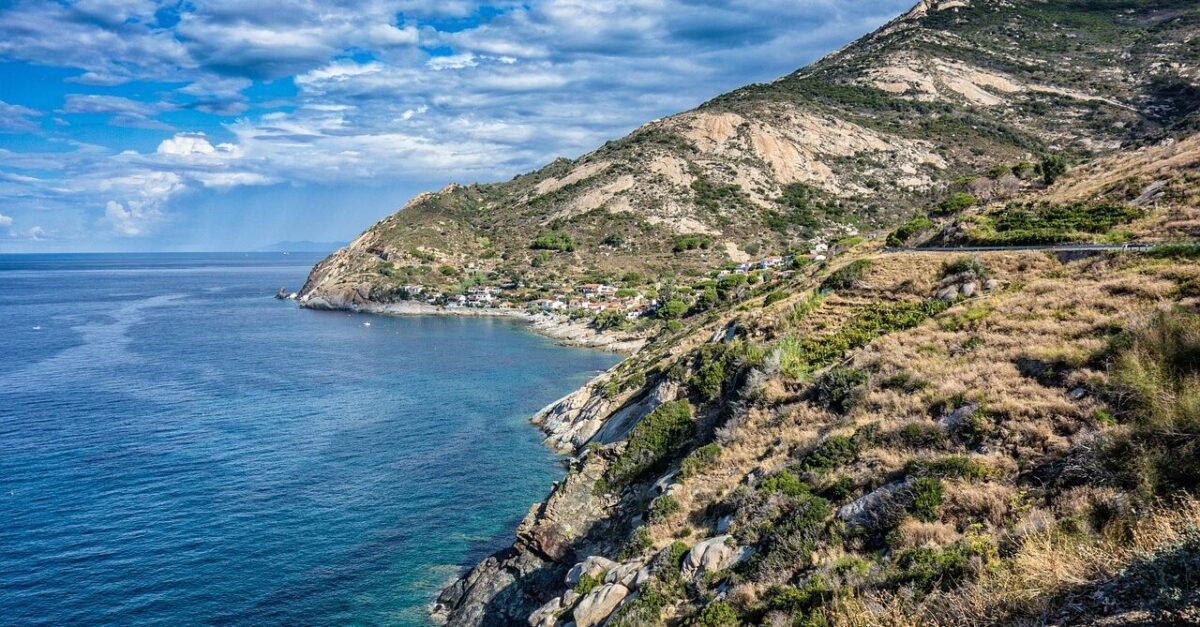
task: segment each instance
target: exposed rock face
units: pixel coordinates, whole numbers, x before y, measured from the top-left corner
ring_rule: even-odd
[[[590,556],[583,561],[576,564],[567,574],[565,580],[565,584],[572,587],[576,585],[580,580],[582,576],[586,575],[595,579],[599,579],[619,566],[618,563],[600,556]]]
[[[739,562],[748,555],[748,550],[734,545],[732,541],[732,536],[723,535],[704,540],[696,544],[689,552],[685,558],[682,566],[681,573],[685,580],[692,580],[706,573],[717,572],[731,567]]]
[[[573,615],[577,627],[590,627],[603,623],[630,593],[629,589],[620,583],[602,585],[584,597],[575,608]]]

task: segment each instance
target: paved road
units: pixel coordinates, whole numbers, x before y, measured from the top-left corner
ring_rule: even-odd
[[[989,252],[1022,251],[1084,252],[1097,251],[1125,251],[1136,252],[1150,250],[1155,244],[1060,244],[1058,245],[1001,246],[959,247],[916,247],[884,248],[883,253],[924,252],[938,253],[955,252]]]

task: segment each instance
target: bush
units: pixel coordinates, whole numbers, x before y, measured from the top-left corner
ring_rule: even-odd
[[[942,267],[941,274],[942,278],[963,274],[968,274],[978,279],[982,279],[988,277],[990,272],[988,268],[980,258],[976,257],[961,257],[952,261],[944,263]]]
[[[970,194],[961,192],[953,194],[936,205],[930,210],[930,215],[941,216],[948,216],[959,212],[974,205],[978,202],[976,197]]]
[[[815,472],[823,472],[855,461],[858,457],[858,445],[852,438],[838,435],[827,438],[806,455],[801,463],[801,468],[806,471]]]
[[[943,492],[941,481],[934,477],[922,477],[913,481],[911,488],[913,499],[910,510],[917,519],[927,522],[934,522],[937,518],[937,511],[941,504],[943,497]]]
[[[893,248],[897,248],[905,246],[910,238],[914,235],[926,229],[932,228],[935,224],[927,217],[923,216],[919,216],[902,225],[888,235],[886,239],[886,246]]]
[[[563,252],[571,252],[575,250],[575,244],[572,238],[569,234],[555,231],[540,233],[531,244],[529,248],[537,250],[551,250]]]
[[[680,400],[662,404],[633,427],[627,438],[627,446],[607,470],[605,480],[607,489],[620,489],[649,471],[661,468],[668,458],[680,452],[695,436],[695,424],[692,418],[692,408],[686,401]]]
[[[906,473],[915,474],[944,478],[957,478],[973,480],[984,480],[992,474],[989,467],[966,456],[949,456],[935,459],[918,459],[910,460],[906,466]]]
[[[935,588],[950,589],[962,582],[971,572],[970,559],[973,555],[972,551],[964,545],[959,544],[945,549],[926,547],[907,549],[896,552],[891,559],[891,566],[888,581],[895,586],[910,585],[920,592],[929,592]]]
[[[1116,226],[1130,222],[1143,216],[1144,212],[1136,207],[1114,204],[1092,204],[1080,202],[1068,204],[1057,204],[1043,201],[1035,203],[1011,203],[1004,210],[992,212],[979,218],[980,226],[969,231],[968,238],[971,242],[980,245],[1037,245],[1089,240],[1107,233]]]
[[[1147,253],[1150,257],[1168,259],[1195,259],[1200,258],[1200,245],[1192,244],[1161,244],[1152,247]]]
[[[736,627],[741,624],[737,614],[729,604],[722,601],[716,601],[703,608],[696,616],[692,623],[697,627]]]
[[[642,556],[645,552],[653,546],[653,542],[648,530],[646,527],[640,527],[634,531],[626,543],[619,552],[618,559],[623,560],[628,560]]]
[[[860,259],[854,261],[839,268],[829,275],[821,284],[821,289],[826,290],[835,290],[852,288],[861,280],[871,265],[870,261],[866,259]]]
[[[688,303],[677,300],[672,300],[658,307],[656,314],[659,319],[668,320],[675,320],[684,316],[688,310]]]
[[[900,431],[900,436],[906,445],[915,448],[933,448],[942,446],[948,440],[945,431],[937,425],[916,422],[905,425]]]
[[[1048,185],[1055,183],[1068,169],[1065,159],[1059,155],[1047,155],[1041,162],[1039,166],[1039,170],[1044,182]]]
[[[652,504],[649,513],[649,520],[652,522],[659,522],[669,517],[680,510],[680,506],[676,500],[670,494],[665,494],[655,499]]]
[[[583,573],[580,577],[576,585],[573,590],[580,596],[584,596],[588,594],[596,588],[602,583],[602,578],[596,578],[587,573]]]
[[[786,470],[782,471],[763,480],[758,487],[759,492],[763,494],[768,494],[781,493],[787,496],[795,497],[809,494],[810,490],[808,485],[802,481],[794,474]]]
[[[674,239],[672,250],[677,253],[691,250],[700,249],[708,250],[712,245],[712,240],[710,237],[701,235],[681,235]]]
[[[439,271],[442,275],[447,276],[454,276],[458,274],[459,270],[452,266],[444,265],[439,267]]]
[[[629,321],[623,312],[614,310],[610,310],[599,313],[593,318],[592,325],[595,329],[602,331],[615,330],[619,330],[625,328],[629,325]]]
[[[859,405],[865,399],[867,391],[868,374],[863,371],[841,366],[836,366],[825,373],[817,380],[811,392],[813,401],[820,406],[840,414],[847,414]]]
[[[698,448],[681,462],[680,477],[683,479],[696,475],[714,466],[720,460],[721,452],[721,447],[714,442]]]

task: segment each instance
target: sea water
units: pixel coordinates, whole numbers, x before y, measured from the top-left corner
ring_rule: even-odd
[[[306,310],[272,297],[279,286],[298,289],[316,256],[274,254],[169,254],[165,255],[0,255],[0,623],[7,625],[421,625],[438,590],[464,568],[510,541],[517,522],[563,472],[526,418],[618,360],[610,354],[559,347],[508,320],[478,318],[385,318]]]

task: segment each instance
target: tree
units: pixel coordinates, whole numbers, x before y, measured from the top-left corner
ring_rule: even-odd
[[[657,316],[661,319],[666,320],[671,320],[680,318],[685,315],[688,309],[687,303],[679,300],[672,300],[660,306],[657,312]]]
[[[1066,162],[1061,155],[1048,155],[1040,162],[1040,171],[1044,181],[1048,186],[1054,183],[1068,170]]]

